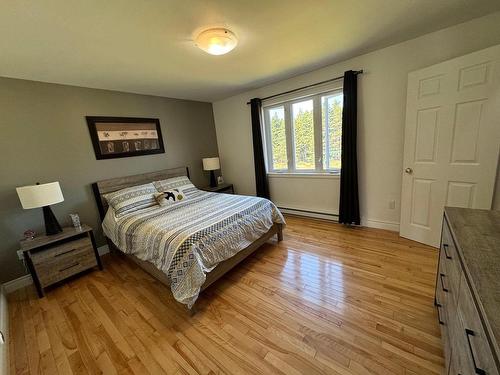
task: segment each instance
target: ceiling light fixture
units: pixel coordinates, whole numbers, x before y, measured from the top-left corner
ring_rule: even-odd
[[[223,28],[213,28],[204,31],[200,33],[197,37],[195,41],[196,46],[208,53],[214,55],[221,55],[225,54],[229,52],[235,48],[238,42],[237,38],[230,30]]]

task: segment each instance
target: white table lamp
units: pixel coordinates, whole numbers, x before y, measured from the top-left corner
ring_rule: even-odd
[[[45,224],[46,234],[51,235],[56,234],[62,231],[62,229],[51,209],[50,205],[62,202],[64,198],[60,187],[59,182],[51,182],[53,183],[39,184],[29,186],[17,187],[16,190],[23,209],[43,208],[43,212]]]
[[[204,158],[202,159],[203,163],[203,169],[207,171],[210,171],[210,185],[211,187],[215,187],[218,185],[217,184],[214,171],[220,169],[220,162],[218,157],[214,157],[210,158]]]

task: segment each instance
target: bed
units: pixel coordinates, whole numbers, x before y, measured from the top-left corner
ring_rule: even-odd
[[[182,167],[143,174],[105,180],[97,182],[92,185],[107,242],[111,249],[120,252],[162,283],[169,286],[176,301],[187,306],[191,311],[200,293],[227,272],[251,254],[276,234],[278,242],[282,240],[282,230],[285,223],[282,215],[273,203],[261,198],[207,192],[199,190],[189,182],[189,169]],[[123,215],[116,215],[113,209],[108,209],[108,203],[104,196],[128,188],[166,179],[179,185],[186,198],[183,202],[165,206],[151,206]]]

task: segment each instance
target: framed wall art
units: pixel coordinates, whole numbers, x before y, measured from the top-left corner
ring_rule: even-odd
[[[86,116],[87,121],[96,157],[98,160],[103,159],[118,158],[145,155],[156,154],[165,152],[159,119],[145,118],[119,117],[108,117]]]

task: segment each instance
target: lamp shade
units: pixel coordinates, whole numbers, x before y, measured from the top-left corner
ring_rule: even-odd
[[[203,163],[203,169],[207,171],[216,170],[220,169],[220,164],[219,159],[218,157],[214,157],[212,158],[204,158],[202,159]]]
[[[64,198],[60,187],[59,182],[53,182],[51,183],[27,186],[25,186],[16,188],[17,193],[23,208],[28,209],[43,207],[62,202]]]

